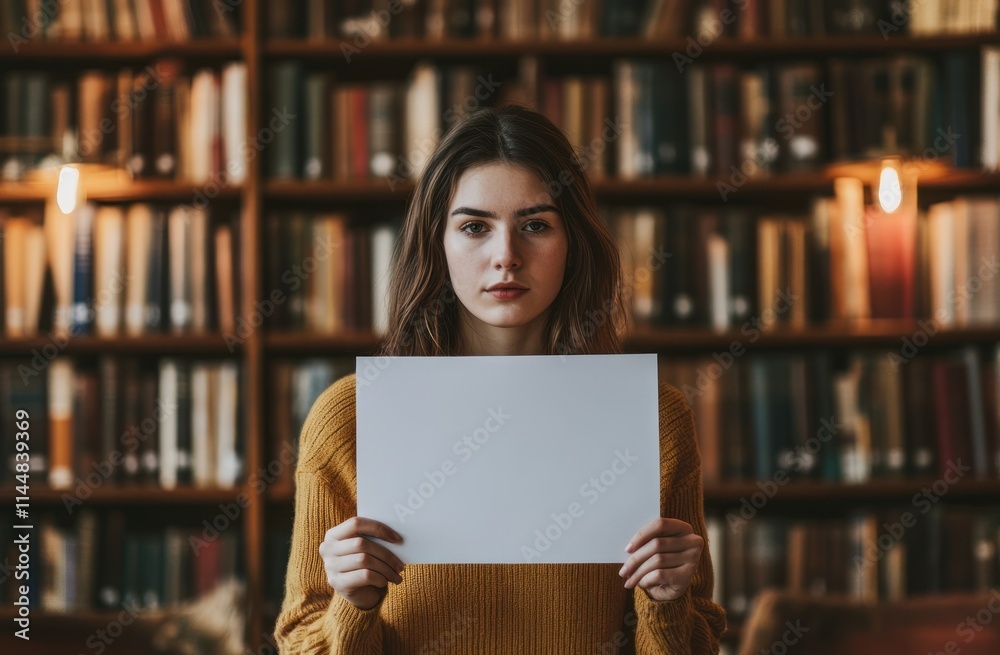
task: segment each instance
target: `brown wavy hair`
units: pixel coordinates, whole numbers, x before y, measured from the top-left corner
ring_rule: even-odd
[[[563,132],[544,115],[517,103],[475,110],[452,126],[431,155],[417,181],[393,253],[388,295],[388,330],[380,346],[379,356],[436,356],[461,354],[457,299],[450,281],[443,241],[447,211],[461,175],[470,168],[491,164],[517,165],[538,174],[563,218],[568,237],[567,270],[560,290],[552,305],[542,334],[545,354],[622,353],[622,336],[628,325],[626,296],[617,243],[600,217],[591,184],[581,160]]]

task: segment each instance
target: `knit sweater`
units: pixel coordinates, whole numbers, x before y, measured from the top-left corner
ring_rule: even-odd
[[[540,655],[633,653],[637,655],[716,654],[727,624],[724,609],[712,601],[713,573],[704,520],[700,462],[692,409],[678,389],[662,382],[659,389],[661,516],[685,521],[706,540],[699,563],[688,589],[676,600],[656,602],[641,588],[626,589],[618,572],[622,564],[406,564],[401,584],[391,584],[380,602],[369,610],[358,609],[330,587],[319,548],[327,530],[356,515],[356,447],[355,374],[339,378],[316,399],[303,426],[299,445],[292,540],[283,601],[274,632],[280,655],[430,655]],[[632,534],[622,534],[622,549]]]

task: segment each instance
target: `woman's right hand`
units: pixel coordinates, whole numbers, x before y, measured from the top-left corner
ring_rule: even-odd
[[[383,546],[364,537],[369,536],[392,542],[402,541],[402,537],[381,522],[361,517],[352,517],[327,531],[323,542],[318,549],[323,560],[329,583],[340,595],[360,609],[364,610],[371,609],[379,602],[390,581],[398,584],[402,582],[401,572],[404,566],[401,560]]]

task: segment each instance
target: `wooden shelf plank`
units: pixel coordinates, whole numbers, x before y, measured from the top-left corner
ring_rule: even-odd
[[[379,345],[378,337],[369,332],[346,332],[336,335],[322,335],[288,332],[266,334],[263,347],[271,354],[298,355],[334,354],[341,353],[351,354],[371,351]]]
[[[143,60],[164,57],[226,59],[242,57],[244,53],[241,38],[221,38],[201,39],[179,42],[66,42],[46,41],[36,38],[24,43],[18,43],[17,48],[9,47],[0,48],[0,61],[71,62],[83,61],[87,62],[100,61],[114,62]]]
[[[0,339],[0,355],[11,356],[33,357],[37,354],[47,361],[63,353],[70,355],[96,354],[143,355],[197,355],[230,356],[243,350],[239,343],[227,344],[222,334],[188,335],[152,334],[139,337],[102,338],[93,336],[82,336],[70,337],[64,341],[46,336],[23,339]]]
[[[247,486],[239,486],[232,488],[200,488],[182,487],[168,490],[157,487],[133,486],[120,486],[106,483],[101,486],[91,489],[91,495],[81,501],[87,504],[93,503],[119,505],[155,504],[160,505],[213,505],[221,502],[234,501],[240,493],[247,492]],[[29,488],[29,504],[33,507],[41,505],[62,505],[65,496],[74,497],[75,489],[54,489],[33,483]],[[8,484],[0,487],[0,505],[12,506],[19,494],[14,486]]]
[[[880,347],[903,348],[904,340],[925,329],[915,321],[873,320],[866,323],[826,324],[805,329],[792,329],[780,327],[754,335],[735,329],[715,334],[708,329],[640,328],[624,343],[627,352],[655,352],[668,354],[685,353],[693,351],[729,351],[738,345],[746,349],[786,349],[808,347]],[[368,332],[351,332],[333,335],[324,335],[290,332],[273,332],[265,336],[265,347],[270,353],[290,354],[313,354],[317,352],[352,352],[376,348],[379,341],[378,337]],[[922,324],[939,328],[923,348],[932,348],[969,343],[989,343],[1000,342],[1000,325],[983,327],[944,329],[928,321]]]
[[[355,181],[329,180],[314,181],[274,180],[265,182],[265,197],[270,200],[293,201],[338,201],[381,200],[406,197],[413,191],[413,183],[408,181],[392,185],[385,179],[375,178]],[[716,183],[729,179],[683,175],[662,175],[632,180],[609,179],[593,181],[594,192],[599,200],[633,201],[642,198],[722,200]],[[804,174],[777,174],[767,177],[749,180],[730,195],[739,198],[758,198],[791,193],[805,196],[818,193],[833,193],[833,175],[825,172]],[[1000,174],[973,170],[953,170],[944,175],[921,180],[919,191],[948,192],[993,192],[1000,187]]]
[[[161,180],[138,180],[129,184],[110,187],[90,189],[87,194],[87,199],[102,202],[149,201],[172,201],[188,203],[194,203],[198,193],[204,195],[207,200],[222,199],[231,200],[240,198],[242,190],[238,187],[224,187],[210,197],[206,194],[205,185],[187,181]],[[0,183],[0,202],[43,202],[53,196],[51,188],[45,185],[30,183]]]
[[[371,42],[351,54],[351,59],[374,58],[403,60],[421,57],[444,59],[461,59],[469,57],[520,57],[526,55],[594,59],[622,56],[645,57],[649,56],[672,57],[675,53],[686,54],[689,47],[688,39],[650,40],[628,37],[601,37],[593,39],[566,41],[455,39],[432,41],[421,39],[390,39]],[[984,45],[1000,43],[1000,33],[914,37],[901,34],[885,39],[881,35],[768,38],[747,40],[719,38],[707,45],[699,57],[737,57],[836,55],[853,55],[865,53],[912,52],[933,52],[960,49],[974,49]],[[350,63],[341,46],[356,47],[353,40],[310,41],[303,39],[272,39],[264,43],[264,56],[271,58],[288,57],[308,59],[324,59],[333,64],[345,65]]]
[[[784,504],[803,501],[832,504],[850,502],[907,501],[932,485],[937,480],[928,478],[914,479],[874,479],[866,483],[854,484],[805,480],[792,480],[780,486],[775,494],[768,499],[768,503]],[[706,483],[704,487],[704,502],[709,505],[738,505],[744,499],[750,500],[754,494],[764,493],[756,481],[740,482]],[[970,475],[949,486],[947,494],[947,500],[994,499],[1000,496],[1000,479],[974,478]]]
[[[778,487],[778,491],[767,501],[782,504],[807,501],[836,504],[845,502],[909,500],[925,488],[929,489],[936,479],[920,479],[874,480],[861,484],[852,484],[803,480],[792,480]],[[735,505],[757,493],[762,493],[761,487],[754,481],[706,483],[704,487],[704,500],[706,505]],[[947,498],[954,499],[996,498],[1000,493],[1000,480],[973,478],[964,478],[948,488]],[[294,499],[294,490],[287,488],[267,490],[267,501],[274,504],[291,503]]]

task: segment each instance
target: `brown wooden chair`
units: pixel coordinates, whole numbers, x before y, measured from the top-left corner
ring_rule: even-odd
[[[740,637],[738,655],[805,653],[812,655],[927,655],[1000,655],[1000,588],[986,594],[929,596],[898,601],[863,602],[841,596],[818,597],[779,590],[765,590],[758,597]]]

